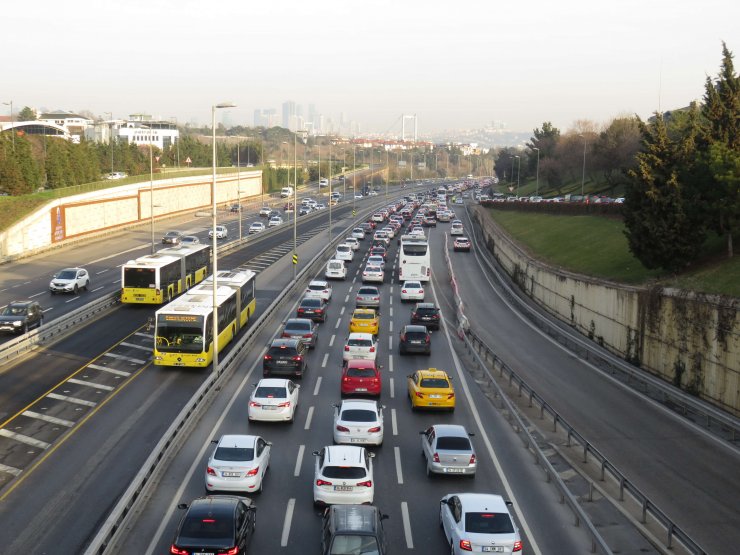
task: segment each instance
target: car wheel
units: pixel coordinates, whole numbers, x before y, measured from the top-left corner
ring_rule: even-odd
[[[73,294],[77,295],[79,293],[79,289],[77,285],[75,284],[73,291]]]
[[[53,295],[57,294],[56,293],[54,290],[50,290],[50,294]]]

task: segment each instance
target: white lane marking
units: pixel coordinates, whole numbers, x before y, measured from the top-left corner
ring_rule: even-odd
[[[332,347],[334,343],[336,336],[337,335],[332,335],[329,342],[329,347]]]
[[[314,406],[310,406],[308,410],[304,427],[304,431],[310,429],[310,427],[314,410]]]
[[[320,375],[317,379],[317,380],[313,393],[314,396],[318,395],[319,390],[322,382],[322,378]]]
[[[110,368],[91,363],[87,365],[87,368],[90,368],[110,373],[112,374],[126,377],[132,374],[129,372],[123,371]]]
[[[44,309],[41,311],[45,314],[50,311],[54,309],[54,307],[50,307],[45,309]]]
[[[150,339],[154,339],[154,335],[153,334],[149,334],[142,332],[136,332],[134,335]]]
[[[394,371],[393,366],[393,354],[389,355],[388,364],[389,368],[389,372],[393,372]]]
[[[389,336],[388,339],[388,347],[389,351],[392,350],[393,337],[391,336]]]
[[[341,318],[342,317],[338,318],[336,323],[335,328],[336,329],[338,328],[341,322]]]
[[[393,303],[393,299],[391,296],[389,299],[389,305],[392,305]]]
[[[294,477],[298,477],[300,475],[300,471],[305,450],[305,445],[301,444],[298,451],[297,455],[296,462],[294,469]]]
[[[152,349],[151,346],[147,347],[131,343],[126,342],[122,342],[118,344],[121,345],[145,351],[151,353]]]
[[[70,421],[39,413],[32,411],[27,410],[22,413],[23,417],[24,416],[41,420],[51,423],[60,425],[62,426],[71,427],[75,425],[75,422]]]
[[[42,292],[32,295],[31,295],[27,298],[34,298],[38,296],[42,295],[46,293],[46,291],[42,291]]]
[[[393,435],[396,436],[398,435],[397,417],[396,410],[394,407],[393,409],[391,409],[392,431]]]
[[[73,296],[73,297],[66,301],[65,300],[65,304],[66,304],[80,300],[80,297],[78,296]]]
[[[109,268],[102,270],[95,273],[95,275],[100,275],[109,271],[111,269]]]
[[[144,364],[147,362],[144,360],[138,359],[131,357],[126,356],[108,352],[103,354],[105,356],[119,360],[122,360],[136,363],[137,364]]]
[[[519,507],[512,488],[488,437],[487,432],[482,423],[480,415],[469,389],[466,376],[461,363],[454,349],[450,335],[448,326],[444,326],[442,330],[447,341],[453,360],[457,374],[458,382],[462,388],[468,403],[469,408],[477,426],[479,435],[483,440],[489,455],[494,464],[497,473],[500,478],[508,496],[514,503],[513,507],[519,519],[520,524],[529,538],[530,545],[533,552],[538,555],[542,553],[538,545],[530,527]],[[436,305],[440,306],[434,285],[430,282],[432,292]]]
[[[290,498],[287,505],[281,539],[281,547],[287,547],[288,541],[291,525],[295,504],[295,498]]]
[[[96,288],[90,291],[92,292],[96,292],[100,290],[104,289],[104,286],[99,286],[101,287]]]
[[[50,393],[46,396],[52,399],[64,401],[80,405],[91,407],[96,407],[97,403],[90,401],[69,396],[62,395],[55,393]]]
[[[346,306],[342,306],[341,310],[340,311],[340,315],[344,315]]]
[[[96,383],[77,379],[73,378],[66,381],[69,383],[73,383],[79,385],[100,389],[108,391],[112,391],[115,389],[114,387]]]
[[[393,398],[395,397],[395,391],[394,382],[394,378],[390,378],[390,397]]]
[[[49,448],[52,444],[38,440],[34,438],[5,429],[0,429],[0,435],[28,445],[43,449]]]
[[[391,295],[392,295],[394,291],[394,287],[392,285],[389,290]]]
[[[389,309],[389,316],[392,317],[393,317],[393,309],[391,306]]]
[[[191,483],[194,473],[198,470],[202,473],[203,458],[207,450],[212,449],[210,442],[206,441],[194,459],[185,477],[182,481],[173,498],[174,502],[168,509],[147,548],[144,555],[152,555],[156,545],[160,540],[166,527],[170,526],[170,521],[174,512],[177,508],[177,503],[184,495],[185,488]],[[257,365],[261,363],[266,350],[263,349],[247,372],[237,388],[232,395],[228,403],[213,427],[213,431],[220,429],[226,417],[229,413],[237,398],[251,378],[253,372]],[[275,330],[276,334],[279,327]]]
[[[349,302],[349,294],[347,294],[345,298],[345,303]]]
[[[115,253],[102,258],[87,262],[86,266],[92,265],[115,257],[124,254],[138,250],[139,250],[151,247],[148,243],[143,245],[126,250]]]
[[[22,471],[19,469],[0,463],[0,472],[3,472],[16,476],[20,475]]]
[[[408,509],[408,506],[406,502],[402,502],[401,505],[402,518],[406,543],[408,549],[413,549],[413,541],[411,531],[410,521]]]
[[[323,368],[325,368],[327,364],[329,356],[329,353],[326,353],[322,361],[321,366]]]
[[[403,485],[403,478],[400,453],[400,449],[397,445],[394,449],[395,464],[396,466],[397,481],[399,485]]]
[[[355,284],[356,282],[356,278],[355,276],[352,280],[352,283]]]
[[[393,321],[390,321],[389,324],[389,332],[392,333],[393,331]]]

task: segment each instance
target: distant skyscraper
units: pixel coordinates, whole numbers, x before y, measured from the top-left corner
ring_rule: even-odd
[[[254,109],[254,126],[262,126],[268,128],[273,127],[278,125],[277,110],[273,108],[269,109]]]
[[[295,130],[294,123],[294,119],[296,115],[296,102],[288,100],[282,104],[282,126],[288,129]]]

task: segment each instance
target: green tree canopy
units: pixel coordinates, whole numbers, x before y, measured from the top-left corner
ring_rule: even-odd
[[[18,121],[33,121],[37,120],[37,116],[35,111],[26,105],[22,110],[18,113],[17,118]]]

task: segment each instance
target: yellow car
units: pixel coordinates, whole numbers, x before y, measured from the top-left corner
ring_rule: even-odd
[[[455,406],[455,393],[451,383],[451,379],[445,371],[434,368],[430,368],[426,370],[419,370],[409,375],[407,380],[408,386],[408,394],[412,410],[419,408],[448,409],[454,412]]]
[[[375,335],[379,335],[379,319],[378,315],[374,309],[363,308],[354,310],[349,325],[349,333],[369,333]]]

